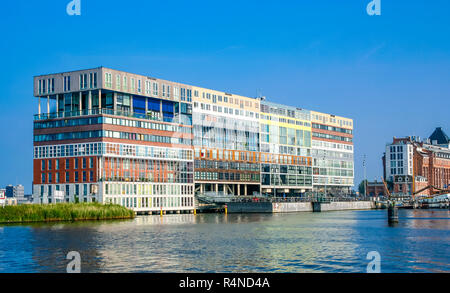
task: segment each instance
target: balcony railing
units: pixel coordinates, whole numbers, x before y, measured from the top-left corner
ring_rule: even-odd
[[[52,119],[63,118],[70,118],[83,116],[102,115],[110,115],[124,117],[143,119],[154,121],[191,125],[192,123],[190,118],[188,118],[188,115],[183,114],[177,115],[174,117],[165,117],[160,114],[160,112],[154,112],[150,114],[146,114],[138,113],[127,111],[121,111],[110,109],[96,109],[76,111],[68,111],[51,113],[47,113],[37,114],[33,116],[35,121]]]

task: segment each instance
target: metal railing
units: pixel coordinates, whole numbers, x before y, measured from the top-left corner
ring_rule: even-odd
[[[73,111],[68,111],[49,113],[43,113],[34,115],[34,121],[62,118],[68,118],[84,116],[101,115],[109,115],[125,117],[143,119],[154,121],[173,123],[178,123],[183,122],[183,124],[186,124],[183,118],[185,114],[176,115],[172,118],[161,116],[159,112],[153,112],[156,113],[152,115],[139,113],[128,111],[122,111],[110,109],[103,108],[101,109],[81,110]]]
[[[367,201],[372,201],[375,199],[372,197],[352,197],[348,196],[330,197],[318,196],[296,197],[279,197],[257,196],[240,196],[230,195],[226,196],[221,194],[215,196],[211,194],[197,194],[196,196],[198,200],[203,202],[212,203],[222,204],[234,202],[269,202],[273,203],[306,202],[344,202]]]

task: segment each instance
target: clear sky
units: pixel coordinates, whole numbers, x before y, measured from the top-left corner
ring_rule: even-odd
[[[19,183],[24,184],[26,193],[31,193],[32,175],[32,118],[37,112],[37,102],[32,93],[32,77],[35,75],[104,66],[248,96],[255,96],[258,89],[271,101],[352,118],[355,122],[355,183],[359,183],[363,176],[362,157],[367,154],[367,175],[370,180],[382,176],[381,157],[386,144],[394,136],[415,135],[428,138],[436,126],[441,126],[450,134],[450,16],[450,0],[382,0],[381,16],[367,16],[366,6],[371,0],[313,0],[277,1],[251,0],[229,1],[113,0],[81,0],[81,16],[68,16],[65,9],[70,0],[16,0],[0,2],[2,34],[0,40],[1,59],[0,84],[2,91],[0,98],[0,186]]]

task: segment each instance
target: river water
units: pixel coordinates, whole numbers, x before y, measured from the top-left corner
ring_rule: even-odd
[[[365,272],[369,262],[366,258],[369,251],[377,251],[380,256],[381,272],[450,272],[450,210],[399,210],[399,225],[389,226],[386,219],[386,210],[366,211],[349,211],[314,213],[274,214],[203,214],[191,215],[141,216],[131,220],[48,224],[14,225],[0,226],[0,272],[65,272],[69,262],[66,258],[68,251],[79,251],[81,258],[81,272],[298,272]]]

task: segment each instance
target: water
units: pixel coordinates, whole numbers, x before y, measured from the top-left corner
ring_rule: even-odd
[[[450,212],[446,210],[399,210],[399,224],[394,227],[387,225],[386,210],[313,213],[277,214],[211,214],[152,216],[138,217],[133,220],[53,224],[14,225],[0,226],[0,272],[65,272],[68,261],[65,257],[69,251],[79,251],[82,259],[81,272],[318,272],[365,272],[368,262],[366,258],[368,251],[378,251],[381,256],[381,272],[450,272]]]

